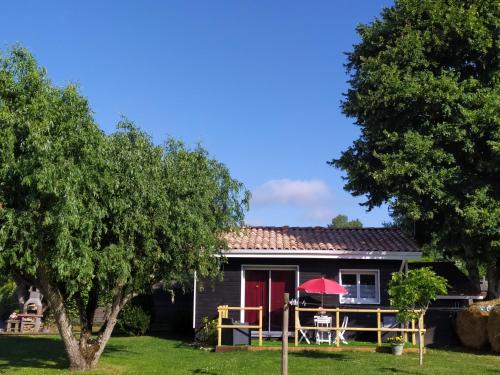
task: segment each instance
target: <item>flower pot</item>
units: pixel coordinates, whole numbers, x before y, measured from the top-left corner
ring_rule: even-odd
[[[395,355],[402,355],[403,351],[404,344],[403,343],[400,343],[396,344],[391,344],[392,353]]]

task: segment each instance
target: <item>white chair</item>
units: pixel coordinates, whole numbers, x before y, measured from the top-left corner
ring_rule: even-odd
[[[310,341],[307,336],[306,331],[303,330],[299,319],[297,322],[299,330],[299,332],[301,336],[299,340],[299,344],[302,340],[304,340],[308,343],[306,344],[310,344]]]
[[[331,330],[316,330],[316,344],[327,343],[331,345],[332,340],[331,331]],[[316,315],[318,316],[314,316],[314,322],[316,327],[321,328],[331,328],[332,318],[329,316]]]
[[[347,344],[347,342],[344,337],[348,323],[348,315],[344,316],[343,321],[341,327],[342,329],[336,332],[336,335],[338,335],[339,339],[343,344]]]

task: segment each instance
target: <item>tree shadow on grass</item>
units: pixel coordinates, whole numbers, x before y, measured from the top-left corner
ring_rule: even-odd
[[[11,368],[32,368],[61,369],[68,368],[69,364],[67,359],[62,341],[56,338],[42,337],[0,336],[0,346],[3,350],[0,350],[0,371]]]
[[[382,367],[384,368],[380,368],[380,373],[388,373],[405,374],[418,374],[418,372],[405,370],[400,368],[392,367]]]
[[[303,358],[322,359],[327,359],[340,360],[344,361],[352,359],[352,357],[343,353],[333,352],[319,351],[307,350],[302,351],[290,352],[289,355],[291,357]]]
[[[480,349],[476,349],[468,348],[461,346],[448,346],[446,347],[439,347],[433,348],[431,347],[430,349],[437,351],[453,352],[458,353],[475,355],[484,356],[490,356],[495,357],[498,355],[490,351],[488,347],[487,347]]]
[[[58,337],[24,336],[0,336],[0,373],[13,368],[27,368],[50,369],[68,369],[69,365],[63,342]],[[124,351],[118,345],[106,346],[105,353]]]
[[[217,373],[204,370],[200,369],[196,369],[191,371],[191,374],[195,374],[212,375],[218,375]]]

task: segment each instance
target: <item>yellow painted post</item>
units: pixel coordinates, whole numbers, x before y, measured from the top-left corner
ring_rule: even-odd
[[[340,329],[339,331],[340,325],[339,326],[340,315],[339,308],[337,308],[336,311],[336,346],[339,347],[340,345],[340,334],[339,336]]]
[[[259,308],[259,346],[261,346],[263,345],[262,340],[262,307],[261,305]]]
[[[221,346],[222,342],[222,327],[221,329],[222,321],[222,306],[219,306],[218,309],[218,328],[217,326],[218,332],[218,346]]]
[[[412,331],[412,344],[415,345],[416,345],[416,335],[415,331]],[[411,322],[411,326],[412,330],[415,330],[415,320],[412,320]]]
[[[377,335],[377,345],[380,347],[382,345],[382,341],[381,324],[381,315],[380,308],[377,308],[377,330],[378,328]]]
[[[298,328],[299,320],[299,308],[297,305],[295,308],[295,321],[294,326],[295,324],[294,335],[294,345],[297,346],[298,346],[298,342],[299,338],[298,339],[299,326]]]

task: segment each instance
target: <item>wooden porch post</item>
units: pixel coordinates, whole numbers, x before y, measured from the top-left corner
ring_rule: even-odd
[[[415,331],[412,331],[412,344],[415,345],[416,345],[416,335]],[[414,330],[415,328],[415,320],[412,320],[411,323],[411,329]]]
[[[299,340],[298,336],[299,328],[298,323],[299,325],[299,306],[296,306],[295,309],[295,319],[294,328],[295,326],[294,333],[294,346],[298,346],[298,342]]]
[[[263,315],[262,308],[264,307],[260,306],[259,309],[259,346],[261,346],[263,345],[262,340],[262,321]]]
[[[284,293],[283,317],[282,338],[282,352],[281,371],[281,375],[288,375],[288,335],[289,313],[289,293]]]
[[[379,347],[382,345],[382,341],[381,324],[381,315],[380,308],[377,308],[377,344]]]
[[[219,306],[218,309],[218,324],[217,328],[218,332],[218,346],[221,346],[222,336],[221,337],[222,327],[221,329],[222,321],[222,306]]]
[[[340,328],[339,322],[340,318],[340,312],[338,307],[336,310],[336,346],[339,347],[340,345],[340,337],[339,332],[340,332],[339,328]]]

